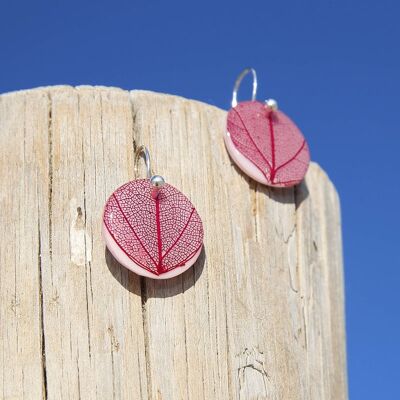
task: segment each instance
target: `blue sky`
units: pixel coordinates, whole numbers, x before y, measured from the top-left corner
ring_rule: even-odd
[[[400,341],[399,300],[400,275],[399,230],[400,225],[399,198],[399,163],[400,51],[400,5],[394,1],[241,1],[107,1],[38,1],[1,1],[0,9],[0,92],[56,84],[98,84],[133,89],[145,89],[176,94],[210,103],[225,109],[229,108],[233,81],[242,67],[250,65],[257,69],[259,77],[259,98],[276,97],[281,107],[301,127],[309,142],[313,159],[322,165],[334,182],[341,196],[345,259],[349,386],[351,399],[398,399]]]

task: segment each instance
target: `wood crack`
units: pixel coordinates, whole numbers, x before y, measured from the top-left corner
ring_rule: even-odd
[[[152,399],[151,376],[151,368],[149,350],[149,340],[148,325],[146,304],[147,300],[147,291],[146,278],[140,276],[140,287],[142,310],[142,316],[144,339],[144,350],[145,356],[146,376],[147,384],[148,400]]]
[[[84,136],[82,139],[81,155],[83,168],[82,167],[83,175],[83,209],[84,213],[83,217],[84,227],[84,254],[85,276],[86,303],[87,323],[87,329],[88,351],[89,357],[91,360],[91,338],[90,321],[89,298],[89,285],[92,290],[91,281],[91,262],[88,258],[88,253],[87,248],[88,244],[87,237],[87,215],[86,192],[86,165],[85,161],[84,140]],[[78,118],[80,113],[80,96],[78,93]],[[93,301],[93,294],[91,291],[91,297]],[[80,209],[78,208],[78,214]]]
[[[144,341],[145,374],[146,378],[147,392],[147,396],[148,400],[153,399],[152,390],[152,385],[151,366],[150,355],[149,342],[150,338],[148,330],[149,328],[149,324],[147,312],[147,287],[146,278],[140,276],[140,291],[141,301],[142,321],[142,325]],[[137,148],[137,144],[136,137],[139,136],[139,130],[137,122],[137,112],[135,108],[132,92],[129,92],[129,99],[131,108],[132,128],[132,150],[134,155]],[[142,381],[141,384],[142,387]]]
[[[41,363],[42,364],[43,398],[45,400],[48,398],[48,379],[46,365],[46,337],[44,315],[43,275],[42,254],[41,227],[39,215],[40,215],[40,210],[38,210],[38,222],[37,226],[38,242],[38,273],[39,295],[39,317],[41,340],[41,354],[42,358]],[[52,265],[52,213],[53,179],[53,164],[52,131],[52,101],[50,93],[47,93],[48,121],[48,153],[49,151],[48,160],[48,227],[49,241],[48,245],[49,249],[50,269]],[[39,193],[37,195],[39,199]]]
[[[44,315],[43,308],[44,310],[43,297],[43,287],[42,264],[42,253],[41,232],[40,219],[38,218],[37,232],[38,236],[38,273],[39,295],[39,321],[40,327],[41,341],[40,346],[41,350],[42,380],[43,393],[41,397],[45,400],[48,398],[47,371],[46,368],[46,349],[45,336]]]

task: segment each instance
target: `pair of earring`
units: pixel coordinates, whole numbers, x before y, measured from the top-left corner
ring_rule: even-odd
[[[129,182],[117,189],[109,198],[105,206],[103,218],[103,234],[107,247],[120,263],[137,274],[154,279],[165,279],[179,275],[192,266],[200,255],[203,244],[203,225],[200,217],[191,201],[177,189],[165,182],[164,178],[152,173],[148,149],[144,146],[140,146],[135,153],[135,171],[137,176],[138,164],[141,157],[145,159],[147,177]],[[310,161],[308,145],[299,129],[284,113],[279,110],[275,100],[269,99],[264,103],[256,101],[257,83],[256,71],[252,68],[245,68],[235,82],[232,99],[232,106],[227,115],[227,129],[224,135],[225,145],[231,157],[242,171],[259,183],[275,187],[289,187],[298,184],[304,177]],[[237,102],[237,93],[243,78],[251,72],[253,78],[252,101]]]

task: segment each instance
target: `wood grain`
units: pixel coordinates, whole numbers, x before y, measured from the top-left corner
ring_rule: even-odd
[[[0,283],[1,399],[297,399],[347,399],[342,255],[339,200],[334,187],[326,175],[316,164],[312,164],[303,183],[295,189],[268,189],[245,177],[230,161],[221,138],[225,127],[226,112],[205,104],[172,96],[141,91],[129,92],[114,88],[59,86],[10,93],[0,96],[0,169],[1,202]],[[205,248],[193,268],[178,277],[165,281],[140,278],[119,265],[105,248],[101,235],[102,208],[107,198],[116,187],[134,178],[133,153],[136,144],[146,144],[150,149],[154,170],[191,198],[203,220],[205,231]]]

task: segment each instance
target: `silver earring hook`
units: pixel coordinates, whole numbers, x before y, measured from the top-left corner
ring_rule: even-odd
[[[143,157],[145,161],[146,169],[146,176],[149,180],[151,178],[152,174],[150,158],[150,155],[148,150],[146,146],[142,145],[137,148],[137,149],[135,153],[134,165],[135,177],[136,179],[138,177],[139,163],[140,158]]]
[[[134,167],[135,173],[135,179],[138,175],[138,170],[139,160],[142,156],[144,158],[146,167],[146,175],[147,179],[149,179],[152,186],[152,196],[155,200],[157,198],[161,189],[165,185],[165,181],[163,177],[158,175],[153,175],[151,167],[150,156],[149,152],[146,146],[142,145],[138,147],[135,153]]]
[[[254,68],[245,68],[239,75],[236,80],[234,86],[231,105],[233,106],[231,107],[236,107],[237,103],[237,96],[240,85],[243,79],[247,74],[252,73],[253,77],[252,102],[256,99],[257,89],[257,76],[256,72]]]

